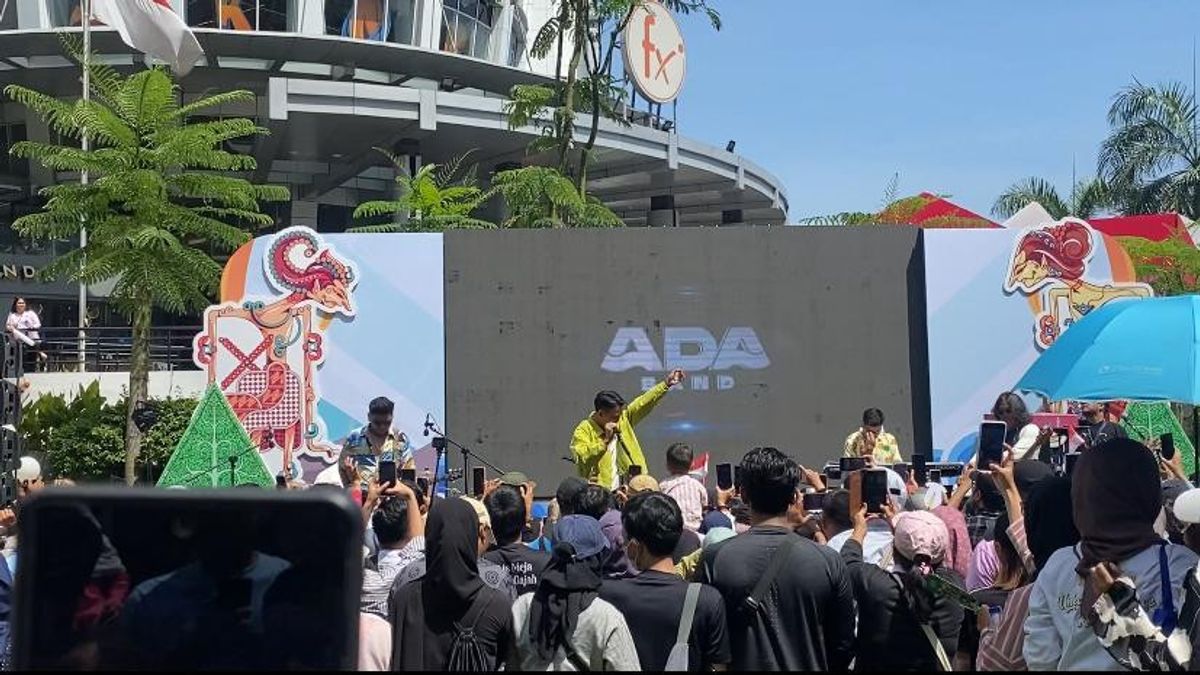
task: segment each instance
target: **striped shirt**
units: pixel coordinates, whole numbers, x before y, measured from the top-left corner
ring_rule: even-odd
[[[1029,610],[1029,600],[1034,584],[1027,585],[1011,591],[997,624],[982,631],[980,635],[976,666],[979,671],[1024,671],[1028,669],[1021,650],[1025,639],[1024,626]],[[1022,518],[1015,521],[1007,528],[1007,533],[1030,573],[1035,570],[1032,554],[1028,547]]]
[[[676,475],[660,482],[659,486],[661,492],[673,498],[680,508],[683,518],[684,527],[693,531],[699,530],[707,502],[707,490],[700,482],[688,475]]]
[[[375,564],[367,565],[363,572],[360,611],[387,618],[387,602],[394,579],[410,563],[424,559],[425,549],[425,538],[421,536],[413,537],[402,549],[387,549],[380,551]]]

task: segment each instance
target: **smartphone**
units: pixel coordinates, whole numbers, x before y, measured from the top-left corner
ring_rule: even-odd
[[[417,478],[416,484],[418,485],[419,490],[423,495],[427,495],[429,491],[429,479],[425,477]]]
[[[839,467],[843,475],[866,468],[866,458],[859,456],[861,457],[843,457],[839,458]]]
[[[381,484],[390,484],[394,485],[397,481],[397,467],[395,461],[391,460],[381,460],[378,466],[378,479]]]
[[[1081,453],[1069,453],[1065,455],[1065,475],[1071,476]]]
[[[1173,459],[1176,451],[1172,433],[1165,433],[1160,436],[1160,454],[1163,459],[1169,461]]]
[[[416,482],[416,468],[403,468],[399,470],[399,476],[401,481]]]
[[[918,486],[923,486],[927,485],[929,481],[929,477],[926,465],[926,457],[922,454],[914,454],[912,457],[912,470],[914,475],[914,479]]]
[[[938,484],[942,484],[942,470],[938,469],[928,469],[928,483]]]
[[[734,465],[734,483],[735,487],[740,488],[742,484],[742,467],[739,465]]]
[[[485,480],[486,479],[484,467],[472,467],[472,484],[473,494],[478,496],[484,494]]]
[[[978,460],[976,465],[979,470],[987,471],[992,463],[999,465],[1003,462],[1004,445],[1007,432],[1007,426],[1004,422],[987,420],[981,423],[979,432]]]
[[[857,471],[848,474],[844,476],[844,485],[848,490],[850,497],[850,514],[855,514],[859,512],[863,503],[862,482],[863,472]]]
[[[634,464],[629,466],[629,475],[631,478],[642,474],[642,466]]]
[[[717,465],[717,485],[718,489],[725,490],[733,489],[734,483],[733,465],[730,463],[721,463]]]
[[[888,498],[887,483],[887,472],[883,469],[872,469],[859,472],[862,476],[862,498],[867,507],[867,512],[874,514],[883,514],[883,506]]]
[[[214,634],[231,640],[238,648],[188,649],[188,669],[353,669],[357,666],[358,598],[361,589],[363,524],[361,513],[344,491],[204,490],[163,490],[64,486],[30,497],[22,511],[19,556],[24,565],[13,590],[13,664],[23,670],[62,669],[78,663],[151,671],[179,665],[178,645],[213,645]],[[90,618],[77,609],[92,606],[88,581],[97,553],[104,548],[120,558],[130,593],[106,595],[120,620],[107,625],[98,613]],[[189,591],[208,575],[212,593]],[[69,655],[98,653],[98,663]],[[137,640],[131,650],[129,639],[150,634],[156,639]],[[221,609],[241,610],[230,617]],[[256,561],[245,572],[246,560]]]
[[[803,494],[803,507],[805,511],[809,512],[822,511],[824,505],[827,492],[812,492]]]

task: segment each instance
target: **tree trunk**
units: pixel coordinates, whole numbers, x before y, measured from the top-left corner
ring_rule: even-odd
[[[148,385],[150,341],[151,306],[148,300],[137,304],[132,315],[132,338],[128,403],[125,438],[126,455],[125,460],[125,482],[131,486],[136,480],[137,470],[137,461],[140,455],[141,433],[134,424],[133,415],[138,403],[146,401],[148,394]]]
[[[570,167],[570,146],[573,140],[575,111],[574,107],[575,87],[578,77],[578,71],[583,52],[588,46],[588,5],[591,0],[579,0],[575,12],[575,18],[571,60],[566,75],[565,88],[560,109],[559,130],[559,171],[566,176]]]

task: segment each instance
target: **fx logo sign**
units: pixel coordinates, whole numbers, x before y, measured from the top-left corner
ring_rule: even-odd
[[[756,370],[768,368],[770,361],[755,331],[749,327],[733,327],[728,329],[719,342],[707,329],[700,327],[668,327],[663,329],[663,346],[661,359],[645,329],[640,327],[623,327],[618,329],[602,362],[602,370],[609,372],[623,372],[633,369],[639,369],[654,373],[662,373],[678,368],[690,373],[689,388],[695,391],[732,389],[735,385],[734,376],[728,372],[735,368]],[[653,377],[643,377],[642,390],[652,387],[658,380]]]
[[[644,0],[635,8],[624,34],[624,58],[627,73],[640,91],[647,99],[659,103],[665,103],[674,100],[680,92],[686,72],[685,52],[683,39],[678,26],[669,10],[655,0]]]

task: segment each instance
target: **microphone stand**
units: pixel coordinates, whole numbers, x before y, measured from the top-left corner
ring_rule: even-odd
[[[498,474],[507,473],[488,460],[469,448],[448,437],[436,422],[430,422],[430,428],[437,437],[446,442],[439,450],[444,458],[446,451],[446,445],[451,445],[460,450],[463,456],[463,470],[464,494],[470,494],[470,458],[473,457],[486,467],[490,468]],[[449,471],[448,462],[445,463],[447,471]],[[436,462],[435,464],[435,480],[436,478]]]
[[[230,487],[236,487],[236,461],[242,456],[257,450],[257,446],[250,446],[240,452],[227,458],[230,468]],[[211,472],[218,468],[223,461],[222,461],[208,467],[208,468],[194,472],[186,477],[181,483],[185,485],[189,484],[198,477],[208,474],[211,476]]]

